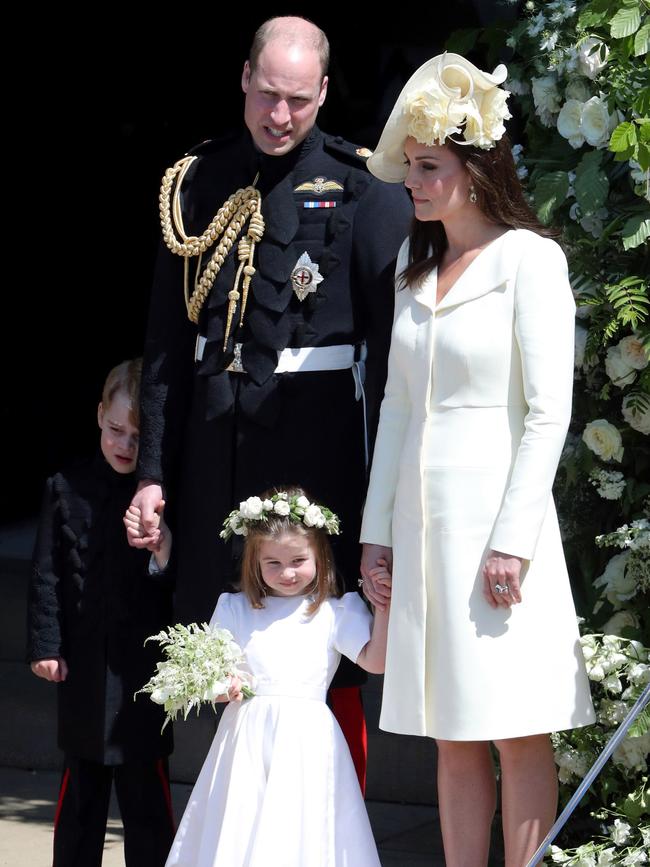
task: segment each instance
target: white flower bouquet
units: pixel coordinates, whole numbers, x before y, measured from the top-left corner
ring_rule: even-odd
[[[157,663],[155,675],[136,694],[147,693],[153,702],[164,706],[167,715],[163,727],[171,720],[175,720],[179,711],[183,713],[183,720],[187,718],[193,707],[198,713],[202,704],[214,704],[217,699],[227,693],[233,677],[238,677],[243,683],[242,691],[246,699],[254,694],[250,686],[250,675],[238,667],[244,662],[243,653],[228,629],[212,627],[205,623],[199,625],[193,623],[188,626],[178,624],[149,637],[144,642],[157,641],[162,647],[165,659]]]

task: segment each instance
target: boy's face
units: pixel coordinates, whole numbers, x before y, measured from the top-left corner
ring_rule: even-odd
[[[98,409],[98,423],[101,430],[100,446],[105,459],[116,472],[124,474],[134,472],[138,453],[139,431],[130,420],[130,401],[124,393],[118,391],[114,396],[110,404],[105,407],[100,403]]]

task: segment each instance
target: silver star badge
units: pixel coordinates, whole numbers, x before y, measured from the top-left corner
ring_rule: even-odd
[[[303,301],[309,293],[313,293],[317,291],[317,286],[324,278],[319,272],[319,265],[311,260],[307,252],[304,252],[298,260],[292,272],[291,277],[294,291],[299,300]]]

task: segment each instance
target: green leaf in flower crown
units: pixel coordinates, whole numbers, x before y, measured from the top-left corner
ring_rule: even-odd
[[[565,201],[569,186],[568,174],[564,171],[556,171],[540,175],[533,193],[539,219],[545,224],[549,223],[556,208]]]
[[[609,186],[607,176],[601,167],[602,155],[601,151],[592,151],[585,154],[576,169],[576,178],[574,184],[577,200],[583,214],[592,214],[602,206],[608,196]]]
[[[622,233],[623,246],[625,250],[636,248],[646,241],[650,236],[650,218],[641,214],[636,214],[628,219],[623,228]]]
[[[635,34],[634,43],[634,56],[641,56],[648,53],[650,50],[650,22],[646,22]]]
[[[637,5],[633,6],[625,6],[614,15],[610,22],[610,33],[613,38],[623,38],[632,35],[639,29],[641,21],[641,17],[639,9]]]

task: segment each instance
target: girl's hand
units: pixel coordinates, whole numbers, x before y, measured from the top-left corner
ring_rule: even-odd
[[[55,658],[43,659],[32,662],[30,667],[32,672],[37,676],[51,682],[61,682],[66,680],[68,673],[68,667],[66,661],[60,656]]]
[[[242,685],[242,680],[238,677],[235,676],[231,678],[231,684],[227,693],[227,698],[229,702],[237,701],[241,702],[243,698]]]
[[[391,578],[392,570],[392,548],[385,546],[370,544],[364,544],[360,570],[363,577],[362,586],[364,595],[379,611],[386,611],[390,600],[390,583],[386,584],[385,577]]]
[[[494,608],[503,607],[508,608],[522,601],[520,582],[520,576],[523,559],[519,557],[496,551],[490,549],[483,571],[483,595],[490,606]]]

